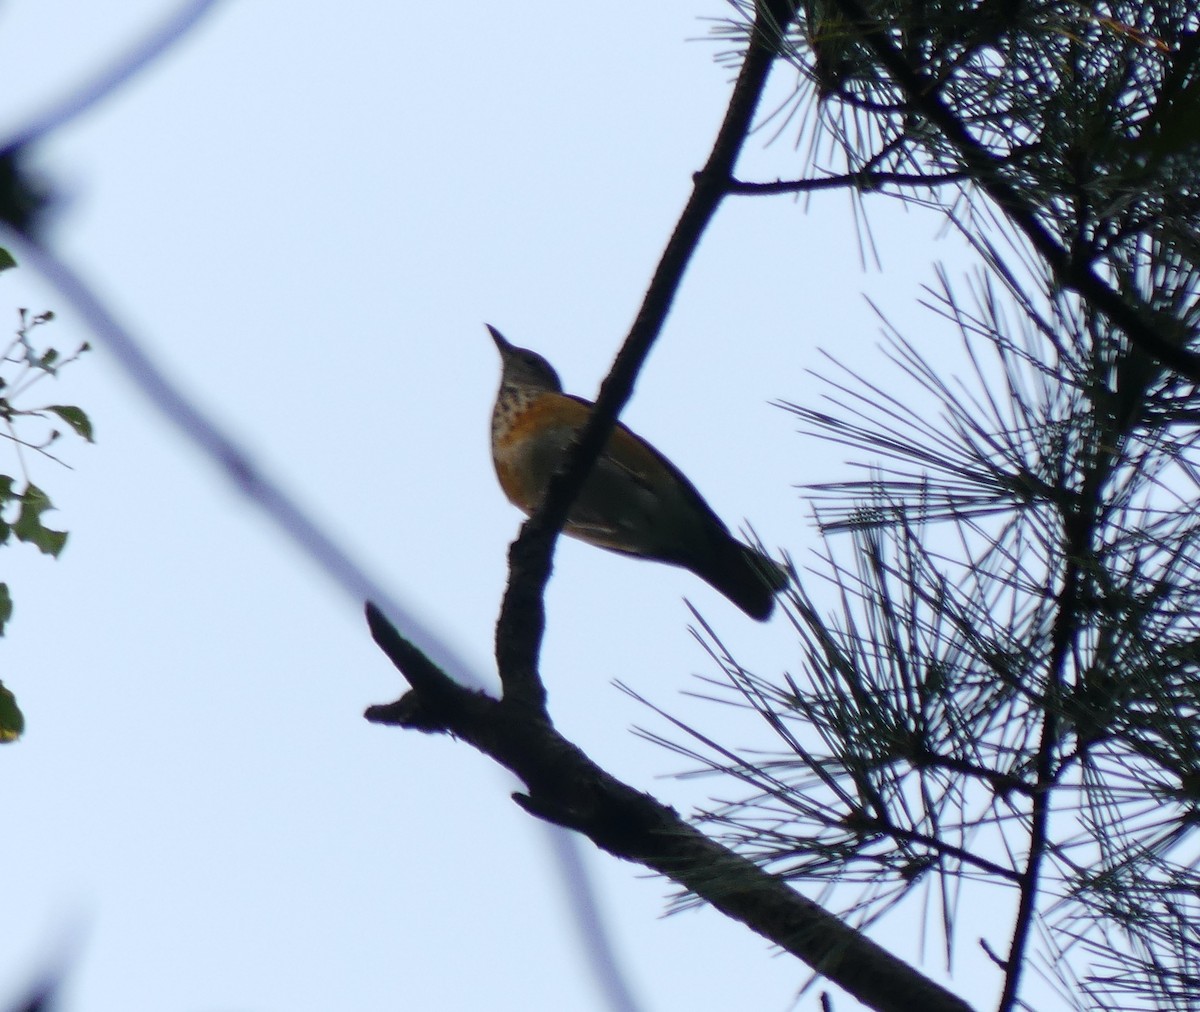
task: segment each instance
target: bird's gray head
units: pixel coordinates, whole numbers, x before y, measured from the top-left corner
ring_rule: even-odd
[[[499,331],[490,325],[486,325],[501,355],[503,368],[501,381],[502,385],[524,387],[561,392],[562,388],[561,382],[555,370],[543,357],[530,350],[517,347],[508,342]]]

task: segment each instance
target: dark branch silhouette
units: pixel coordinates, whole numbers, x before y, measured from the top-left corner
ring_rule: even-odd
[[[395,703],[368,708],[367,720],[430,733],[447,733],[465,741],[513,772],[527,787],[513,799],[536,817],[586,835],[605,852],[656,870],[813,967],[871,1007],[888,1012],[966,1012],[971,1007],[793,889],[783,880],[703,835],[665,805],[612,777],[554,729],[548,720],[525,705],[467,690],[442,673],[370,604],[366,613],[373,637],[413,688]]]

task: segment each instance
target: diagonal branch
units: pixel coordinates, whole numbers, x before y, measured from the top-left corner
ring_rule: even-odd
[[[606,852],[657,871],[800,959],[873,1009],[885,1012],[969,1012],[970,1006],[771,874],[700,833],[669,807],[609,775],[557,731],[541,713],[506,698],[500,701],[458,685],[399,633],[372,604],[365,610],[374,639],[413,687],[395,703],[368,708],[367,720],[434,733],[447,733],[464,740],[520,777],[528,791],[513,798],[523,809],[547,821],[584,834]]]
[[[693,190],[664,251],[625,342],[599,392],[592,415],[580,433],[564,467],[551,482],[541,506],[525,523],[510,550],[510,578],[497,625],[497,660],[505,695],[544,711],[545,691],[536,670],[544,626],[544,589],[550,573],[554,545],[573,502],[612,431],[618,415],[632,394],[633,386],[652,345],[658,336],[692,257],[720,203],[733,187],[733,172],[787,25],[795,16],[795,0],[759,0],[745,58],[707,164],[695,175]]]

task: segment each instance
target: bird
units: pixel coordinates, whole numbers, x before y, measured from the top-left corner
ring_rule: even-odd
[[[786,571],[765,555],[737,540],[685,475],[648,442],[618,421],[570,509],[563,531],[569,536],[611,551],[678,566],[693,572],[756,620],[765,621],[772,612],[775,596],[789,583]],[[492,460],[502,489],[510,502],[529,516],[541,504],[552,476],[563,467],[567,451],[591,414],[592,402],[564,393],[558,374],[543,356],[512,344],[489,323],[488,329],[502,359],[502,374],[491,421]]]

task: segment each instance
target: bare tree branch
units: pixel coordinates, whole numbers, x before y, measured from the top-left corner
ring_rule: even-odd
[[[585,835],[607,853],[656,870],[797,957],[872,1008],[885,1012],[968,1012],[970,1006],[791,888],[784,880],[701,834],[670,808],[605,773],[533,708],[463,688],[441,671],[369,604],[365,613],[375,641],[413,687],[395,703],[368,708],[365,715],[369,721],[432,733],[447,733],[461,739],[513,772],[525,784],[527,793],[513,795],[520,807],[542,819]]]
[[[687,267],[719,205],[732,188],[734,169],[774,60],[779,55],[784,31],[795,15],[794,0],[760,0],[746,52],[723,122],[706,164],[695,176],[693,191],[664,250],[629,334],[597,396],[594,409],[563,469],[550,484],[543,504],[525,523],[510,551],[510,579],[498,621],[496,637],[497,659],[506,698],[517,698],[539,710],[545,709],[545,691],[536,672],[544,624],[544,588],[549,577],[553,547],[573,501],[611,433],[619,413],[631,395],[636,378],[668,314]]]

